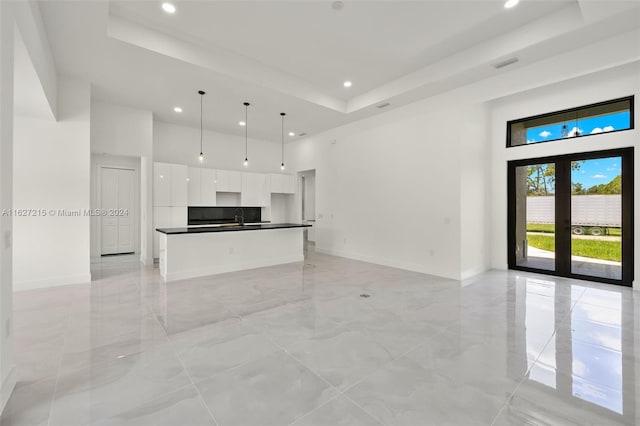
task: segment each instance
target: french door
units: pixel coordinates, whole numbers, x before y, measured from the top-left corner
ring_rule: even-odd
[[[633,148],[619,149],[513,161],[508,163],[508,226],[509,268],[622,285],[631,286],[633,281]]]

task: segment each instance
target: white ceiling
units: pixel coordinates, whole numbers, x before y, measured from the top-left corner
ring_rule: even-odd
[[[199,125],[199,89],[205,90],[205,127],[226,133],[245,134],[237,122],[244,118],[243,101],[251,102],[249,130],[252,137],[275,140],[280,138],[279,112],[287,112],[287,130],[312,134],[383,111],[375,105],[391,101],[391,108],[455,87],[500,73],[492,64],[515,55],[521,60],[511,70],[640,26],[638,1],[590,0],[522,1],[515,9],[503,9],[503,0],[373,1],[346,1],[342,11],[333,10],[330,1],[175,1],[176,15],[166,15],[157,1],[42,1],[40,6],[59,71],[91,80],[95,99],[153,110],[157,119],[188,125]],[[180,116],[172,111],[177,104],[185,110]],[[342,87],[343,80],[354,82],[350,89]]]

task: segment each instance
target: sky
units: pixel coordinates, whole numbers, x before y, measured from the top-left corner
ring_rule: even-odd
[[[580,170],[573,170],[571,178],[573,183],[582,183],[584,189],[590,188],[595,185],[604,184],[608,183],[617,176],[621,174],[621,157],[612,157],[608,158],[587,160],[580,163]]]
[[[527,143],[534,143],[552,140],[562,139],[562,127],[566,124],[566,131],[569,137],[575,136],[577,132],[582,135],[586,135],[611,131],[616,130],[628,129],[630,126],[630,115],[629,111],[622,112],[582,119],[578,121],[574,120],[564,123],[560,123],[536,127],[527,129]]]

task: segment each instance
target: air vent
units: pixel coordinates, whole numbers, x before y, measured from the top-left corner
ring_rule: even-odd
[[[377,108],[381,109],[390,106],[390,104],[391,103],[387,102],[379,105],[377,105]]]
[[[302,132],[301,134],[300,132],[298,136],[301,137],[306,136],[307,134],[306,132]]]
[[[516,57],[514,57],[504,61],[494,64],[494,66],[496,69],[500,69],[507,66],[511,65],[518,62],[520,60]]]

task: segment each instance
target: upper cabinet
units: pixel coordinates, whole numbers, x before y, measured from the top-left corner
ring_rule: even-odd
[[[188,206],[216,206],[216,170],[203,168],[189,167],[188,170]]]
[[[184,165],[161,163],[154,163],[154,171],[153,206],[187,206],[188,182],[188,168]]]
[[[216,170],[212,169],[201,169],[201,180],[200,178],[201,186],[201,206],[216,206],[216,194],[217,188],[216,179]]]
[[[271,182],[271,193],[291,194],[295,193],[295,181],[293,175],[277,174],[270,174]]]
[[[258,173],[253,173],[243,172],[242,177],[241,206],[265,207],[270,205],[269,181],[269,175]]]
[[[242,190],[242,172],[236,171],[220,170],[216,170],[216,188],[217,192],[233,192],[240,193]]]
[[[201,169],[193,167],[188,167],[188,206],[197,206],[201,205]]]
[[[295,179],[293,175],[281,174],[270,174],[211,169],[174,164],[162,163],[154,163],[154,172],[153,205],[163,207],[204,206],[216,206],[216,192],[222,192],[241,193],[241,206],[255,206],[268,207],[271,203],[271,193],[288,194],[295,194]]]
[[[188,185],[188,167],[185,165],[171,164],[171,206],[187,206],[188,192],[187,183]]]
[[[154,163],[154,176],[153,199],[153,206],[171,206],[171,165],[163,163]]]

